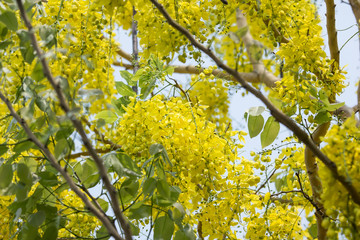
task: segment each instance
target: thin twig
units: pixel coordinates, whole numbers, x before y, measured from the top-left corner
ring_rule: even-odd
[[[299,175],[299,173],[296,173],[297,178],[300,188],[300,192],[303,194],[304,198],[308,200],[313,206],[316,210],[318,212],[324,215],[323,210],[322,212],[322,208],[321,208],[313,201],[314,200],[310,198],[309,195],[306,194],[303,188]]]

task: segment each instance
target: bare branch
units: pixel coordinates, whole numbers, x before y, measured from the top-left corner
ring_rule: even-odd
[[[14,119],[21,125],[29,138],[43,153],[49,161],[52,166],[61,174],[69,185],[72,190],[79,196],[89,210],[103,223],[107,230],[110,235],[119,240],[124,240],[119,234],[116,229],[105,214],[94,206],[83,192],[79,189],[65,170],[59,164],[54,156],[45,145],[44,146],[31,130],[27,124],[24,119],[23,119],[17,114],[9,100],[4,96],[2,92],[0,92],[0,98],[6,105]]]
[[[355,17],[356,21],[357,24],[359,29],[360,29],[360,0],[349,0],[349,2],[351,6],[353,13]]]
[[[133,67],[133,71],[134,75],[138,70],[139,68],[138,57],[138,46],[137,27],[137,23],[135,19],[134,18],[136,14],[136,11],[134,5],[133,7],[132,32],[132,42],[133,54],[132,59]],[[133,86],[132,88],[135,93],[137,94],[138,90],[138,88],[137,86]]]
[[[340,63],[339,60],[339,51],[337,37],[337,32],[335,22],[335,7],[334,0],[325,0],[326,6],[326,15],[327,25],[328,41],[331,57],[331,59],[334,59],[337,67],[338,67]],[[334,65],[335,64],[331,65],[334,66]]]
[[[251,63],[255,72],[259,75],[260,81],[261,82],[265,83],[269,88],[275,87],[275,82],[281,80],[268,71],[262,62],[260,58],[260,60],[255,59],[251,50],[252,47],[256,45],[256,42],[251,35],[249,30],[248,29],[246,33],[242,38],[242,39],[244,43]],[[245,28],[248,26],[246,18],[242,13],[241,10],[237,9],[236,12],[236,19],[237,25],[239,29]]]
[[[321,180],[318,172],[318,168],[317,161],[314,154],[306,145],[304,158],[307,171],[309,177],[309,181],[312,189],[313,199],[314,204],[317,205],[315,214],[317,221],[318,236],[319,240],[326,239],[326,235],[327,229],[321,226],[321,224],[324,217],[324,211],[322,201],[321,203],[322,185]],[[325,136],[330,125],[330,122],[328,122],[318,126],[318,127],[314,132],[312,136],[313,141],[318,145],[321,143],[320,138]]]
[[[119,206],[120,206],[116,190],[110,181],[108,177],[107,172],[102,160],[97,153],[93,147],[90,141],[85,132],[85,130],[80,120],[73,115],[60,86],[59,82],[54,79],[51,72],[45,57],[42,52],[39,46],[35,35],[34,30],[27,16],[23,5],[21,0],[16,0],[21,16],[24,21],[25,25],[28,29],[29,35],[36,54],[41,62],[43,69],[44,74],[54,89],[56,93],[59,100],[60,106],[64,112],[68,115],[74,126],[81,137],[84,145],[88,151],[98,167],[99,173],[110,196],[111,200],[112,210],[113,208],[116,217],[124,231],[126,240],[132,240],[132,236],[130,226],[125,217],[122,213]]]
[[[83,156],[90,156],[92,155],[88,152],[78,152],[80,153],[76,153],[69,155],[70,160],[71,159],[75,159]],[[108,153],[114,150],[115,149],[96,149],[94,150],[98,153]]]
[[[188,38],[188,39],[195,47],[199,49],[210,57],[219,67],[223,69],[228,73],[232,75],[236,81],[240,83],[244,88],[255,96],[263,102],[270,111],[271,114],[276,120],[284,125],[295,134],[295,136],[307,146],[327,167],[332,173],[335,179],[336,179],[346,188],[356,204],[360,205],[360,195],[356,188],[343,176],[339,174],[336,164],[332,161],[325,155],[308,135],[305,131],[300,128],[291,118],[287,116],[274,106],[262,93],[262,92],[254,88],[250,85],[241,77],[237,71],[233,69],[228,66],[222,61],[209,49],[197,41],[188,30],[183,27],[173,20],[167,12],[164,7],[155,0],[150,0],[158,9],[168,22],[172,26]]]
[[[195,66],[189,65],[185,66],[175,65],[168,65],[169,67],[173,67],[175,73],[186,74],[198,74],[202,73],[205,69],[203,68],[199,68]],[[255,72],[243,73],[245,72],[239,72],[239,75],[248,82],[255,83],[260,83],[260,75]],[[208,75],[213,74],[215,77],[232,81],[237,82],[233,77],[227,73],[226,73],[219,69],[215,69],[211,72],[213,73],[205,74]],[[123,67],[127,69],[133,69],[133,65],[119,62],[114,62],[113,65]]]

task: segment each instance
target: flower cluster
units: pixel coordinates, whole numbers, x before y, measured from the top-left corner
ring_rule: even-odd
[[[339,234],[343,234],[349,239],[357,239],[360,237],[359,233],[360,225],[360,208],[358,204],[354,203],[349,195],[348,190],[338,181],[334,177],[330,170],[322,164],[320,164],[320,176],[323,183],[323,192],[322,196],[324,207],[329,218],[326,218],[323,223],[324,227],[329,228],[327,232],[329,239],[337,239]],[[327,156],[336,164],[339,174],[344,177],[353,185],[355,189],[360,189],[360,173],[359,175],[360,164],[358,160],[360,156],[360,149],[359,145],[360,137],[360,133],[359,129],[356,125],[356,120],[351,116],[342,126],[335,125],[331,128],[323,140],[327,144],[322,149]],[[333,221],[333,219],[337,219],[339,221]]]
[[[203,74],[202,72],[199,76],[192,76],[191,83],[190,83],[192,87],[189,92],[190,98],[193,103],[199,103],[199,104],[207,107],[205,111],[206,116],[209,121],[216,124],[217,126],[226,125],[230,124],[230,119],[228,115],[229,107],[229,103],[228,88],[221,79],[217,79],[211,74],[208,78],[206,75],[212,73],[213,67],[205,70]]]
[[[64,228],[59,229],[58,236],[62,238],[72,238],[80,236],[83,237],[91,237],[95,236],[94,231],[99,228],[101,224],[100,220],[86,212],[83,201],[72,191],[68,190],[64,190],[59,195],[59,200],[57,205],[59,213],[63,216],[66,216],[66,222]]]

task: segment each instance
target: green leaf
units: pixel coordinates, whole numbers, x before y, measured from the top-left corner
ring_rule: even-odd
[[[35,146],[33,142],[29,141],[23,141],[18,143],[17,143],[13,149],[13,151],[17,153],[22,153],[20,152],[26,151]]]
[[[150,155],[154,155],[163,151],[164,149],[163,145],[159,144],[152,144],[149,149],[149,151]]]
[[[139,186],[139,182],[132,179],[126,179],[122,184],[120,190],[120,197],[121,201],[125,204],[130,202],[134,199],[136,198],[138,192]]]
[[[3,40],[5,41],[1,41],[0,44],[0,49],[6,49],[9,45],[13,43],[11,40]]]
[[[90,56],[91,55],[81,55],[81,58],[85,63],[89,70],[94,70],[95,68],[93,62],[88,59]]]
[[[5,145],[0,145],[0,156],[1,156],[7,152],[9,148]]]
[[[43,72],[42,64],[38,61],[37,62],[35,66],[31,75],[31,78],[38,82],[45,78],[45,76]]]
[[[167,182],[166,180],[162,179],[160,180],[158,180],[156,186],[158,191],[161,196],[167,199],[169,199],[171,195],[170,194],[170,187]]]
[[[263,127],[264,123],[264,119],[262,115],[254,116],[250,115],[248,119],[248,128],[250,137],[252,138],[258,135],[261,131]]]
[[[138,236],[140,232],[140,228],[133,223],[131,222],[129,222],[130,227],[132,235],[134,236]]]
[[[135,204],[129,209],[129,218],[132,219],[140,219],[145,218],[150,216],[152,211],[152,207],[147,205],[145,205],[141,202],[139,202]]]
[[[100,198],[98,198],[97,201],[99,204],[101,208],[104,212],[107,212],[109,205],[110,204],[106,201]]]
[[[25,200],[28,194],[28,190],[30,190],[23,184],[25,183],[19,182],[20,183],[16,184],[16,188],[15,193],[16,191],[16,196],[17,200],[21,202],[21,201]]]
[[[321,109],[324,110],[331,112],[336,110],[341,107],[346,103],[344,102],[340,103],[335,103],[327,105],[326,106]]]
[[[262,114],[265,110],[265,107],[261,106],[257,106],[259,107],[251,107],[248,111],[249,115],[252,116],[258,116]]]
[[[132,89],[131,87],[120,81],[116,81],[118,82],[115,82],[115,86],[119,94],[123,96],[135,96],[136,94]]]
[[[175,68],[170,66],[167,66],[165,70],[163,71],[167,74],[165,75],[170,75],[171,76],[174,72]]]
[[[4,164],[0,166],[0,189],[7,188],[10,184],[12,182],[13,174],[12,165],[10,164]]]
[[[144,99],[152,92],[154,88],[156,83],[156,79],[154,78],[152,79],[151,79],[149,83],[143,88],[141,88],[141,98]]]
[[[318,93],[316,88],[314,86],[310,85],[311,86],[307,86],[309,87],[309,91],[312,96],[316,98],[318,97]]]
[[[160,154],[165,162],[169,163],[170,166],[172,166],[172,162],[170,160],[166,151],[166,150],[163,145],[159,144],[152,144],[149,149],[150,156],[151,155],[158,157],[155,155]]]
[[[318,94],[320,99],[325,106],[326,106],[330,105],[327,94],[326,93],[324,90],[320,90]]]
[[[82,181],[86,188],[91,188],[97,185],[97,184],[100,180],[100,176],[99,176],[97,167],[95,163],[92,159],[87,159],[82,165],[82,170],[81,177]]]
[[[39,211],[35,213],[31,215],[30,214],[29,222],[32,226],[37,227],[41,226],[41,225],[45,220],[46,216],[45,212],[41,211]]]
[[[156,187],[157,181],[153,178],[148,178],[144,183],[143,188],[143,192],[144,196],[150,195],[150,196],[152,195],[154,190]]]
[[[185,215],[185,211],[183,207],[180,203],[177,202],[173,204],[174,209],[173,212],[173,218],[176,220],[181,220],[183,219]]]
[[[233,32],[229,32],[228,36],[229,36],[232,41],[233,39],[233,42],[237,44],[240,43],[240,39],[241,37],[237,34]]]
[[[35,57],[35,55],[33,47],[30,42],[30,40],[29,33],[25,30],[22,29],[22,30],[17,31],[17,35],[19,36],[20,40],[20,51],[25,61],[26,62],[30,64],[31,64]]]
[[[281,191],[282,189],[282,187],[287,186],[287,180],[285,175],[284,177],[280,178],[276,178],[275,181],[275,186],[277,191]]]
[[[44,185],[45,186],[55,186],[59,184],[59,182],[56,175],[54,173],[47,171],[43,171],[45,172],[40,172],[36,174],[40,177],[40,184]]]
[[[162,216],[156,219],[154,229],[154,240],[170,240],[173,234],[174,228],[174,223],[168,215],[164,215],[166,216]]]
[[[7,35],[8,31],[9,30],[7,26],[1,22],[0,23],[0,36],[3,38]]]
[[[68,143],[67,139],[65,139],[63,138],[56,142],[55,153],[54,151],[56,159],[60,159],[67,155],[70,151],[69,143]]]
[[[111,102],[115,109],[117,114],[121,116],[123,114],[126,112],[125,109],[125,108],[130,102],[130,100],[128,96],[125,96],[120,98],[115,100],[116,99],[112,99]]]
[[[193,232],[192,231],[190,232],[186,232],[182,230],[178,230],[175,234],[174,238],[172,239],[175,240],[195,240],[196,238]]]
[[[0,14],[0,21],[4,23],[10,30],[15,31],[18,29],[18,24],[16,14],[12,11],[7,10]]]
[[[331,114],[329,112],[325,111],[322,111],[320,112],[315,116],[314,121],[319,124],[321,124],[331,121],[332,117],[331,119]]]
[[[17,176],[19,177],[20,181],[26,185],[28,185],[32,183],[32,178],[31,173],[27,165],[22,163],[18,164],[17,165]]]
[[[139,167],[137,165],[135,161],[130,158],[127,154],[123,153],[118,153],[117,156],[123,168],[123,172],[130,177],[133,176],[140,177],[141,175],[141,171]]]
[[[56,240],[58,237],[58,226],[57,228],[56,224],[49,224],[45,231],[44,235],[42,237],[43,239],[50,240]]]
[[[96,238],[104,240],[108,240],[110,237],[110,236],[105,226],[103,224],[100,229],[96,231]]]
[[[272,143],[276,138],[279,132],[280,128],[280,124],[276,121],[274,117],[272,117],[272,116],[268,118],[267,122],[266,122],[262,133],[261,134],[261,142],[262,148],[264,148]]]
[[[135,86],[137,85],[137,81],[133,81],[133,74],[132,74],[129,72],[125,70],[121,71],[120,70],[120,74],[123,79],[125,79],[129,86]]]
[[[258,61],[262,58],[263,52],[263,51],[262,47],[255,45],[251,45],[249,49],[249,51],[252,57],[257,61]]]
[[[244,26],[246,27],[239,28],[236,32],[236,34],[240,39],[243,38],[248,31],[248,26]]]
[[[111,124],[115,122],[118,118],[118,116],[113,112],[109,110],[106,110],[102,111],[96,115],[95,119],[102,119],[107,123]]]
[[[309,234],[314,238],[312,239],[316,239],[318,235],[317,226],[317,224],[312,224],[308,230]]]
[[[56,30],[52,27],[49,25],[41,25],[43,26],[39,26],[39,34],[44,43],[46,47],[50,49],[51,47],[55,45],[56,41]]]

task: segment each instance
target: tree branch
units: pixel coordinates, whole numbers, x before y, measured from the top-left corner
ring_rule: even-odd
[[[256,45],[256,41],[253,38],[249,31],[247,22],[246,18],[238,8],[236,10],[236,21],[238,29],[241,29],[246,28],[248,29],[246,33],[242,38],[246,48],[248,56],[255,72],[259,75],[260,81],[261,82],[265,83],[269,88],[275,87],[275,83],[276,81],[280,81],[281,79],[275,76],[267,70],[263,63],[262,63],[261,59],[259,60],[255,59],[251,50],[252,47]]]
[[[197,48],[203,52],[207,55],[221,68],[234,77],[235,80],[241,84],[244,88],[255,96],[263,102],[270,111],[271,114],[276,120],[284,125],[295,134],[295,136],[307,146],[326,166],[332,173],[335,179],[337,179],[347,190],[352,197],[354,202],[360,206],[360,195],[356,188],[343,176],[339,174],[336,164],[327,157],[318,147],[305,131],[300,128],[291,118],[287,116],[274,106],[262,93],[262,92],[254,88],[245,81],[236,70],[233,69],[228,66],[222,61],[209,49],[197,41],[191,34],[188,30],[183,27],[173,20],[167,12],[164,7],[155,0],[150,0],[158,9],[161,13],[166,19],[170,25],[180,32]]]
[[[68,115],[74,126],[81,137],[84,145],[90,154],[97,166],[101,177],[104,183],[105,187],[109,193],[111,200],[111,204],[114,211],[116,217],[124,231],[126,240],[132,240],[132,236],[129,224],[122,213],[119,206],[119,202],[116,189],[111,183],[104,165],[102,159],[98,155],[91,143],[86,134],[83,126],[80,120],[75,117],[71,112],[71,110],[67,102],[64,94],[58,81],[53,77],[45,57],[42,52],[38,44],[34,31],[33,27],[30,22],[27,16],[23,5],[21,0],[16,0],[21,16],[24,21],[25,25],[28,29],[29,34],[32,44],[37,55],[42,65],[44,74],[54,89],[58,97],[60,106],[64,112]]]
[[[138,70],[139,68],[138,57],[138,46],[137,27],[137,23],[135,19],[134,19],[136,12],[135,8],[133,5],[132,28],[132,42],[133,54],[132,59],[133,67],[133,71],[134,75]],[[138,90],[138,88],[137,86],[133,86],[132,88],[135,93],[137,94]]]
[[[320,240],[326,239],[326,235],[327,229],[321,226],[321,224],[324,217],[324,212],[323,205],[321,202],[322,187],[322,183],[320,177],[318,173],[318,167],[317,162],[315,156],[310,149],[306,145],[305,150],[304,158],[307,171],[309,177],[309,181],[312,189],[313,201],[316,206],[317,206],[315,214],[317,220],[318,238]],[[321,143],[320,138],[325,136],[330,125],[330,122],[318,126],[314,132],[312,136],[313,141],[318,145]]]
[[[173,67],[175,73],[186,74],[198,74],[202,73],[205,69],[206,68],[199,68],[195,66],[189,65],[185,66],[177,65],[168,65],[168,67]],[[258,73],[254,72],[244,73],[246,72],[239,72],[239,75],[248,82],[255,83],[260,83],[260,76]],[[238,82],[233,78],[234,77],[226,73],[219,69],[215,69],[210,73],[209,73],[205,75],[209,75],[211,74],[218,78],[229,80],[236,82]],[[123,67],[127,69],[133,69],[133,65],[119,62],[114,62],[113,65]],[[121,51],[124,53],[126,52]]]
[[[356,20],[357,26],[358,24],[358,28],[360,31],[360,0],[349,0],[349,2],[351,6],[352,10]]]
[[[331,57],[331,59],[334,59],[336,64],[335,66],[337,67],[340,65],[339,58],[339,51],[337,37],[337,33],[335,21],[335,7],[334,0],[325,0],[326,6],[326,14],[327,26],[326,24],[328,36],[328,41]],[[334,66],[334,65],[335,64],[331,65]]]
[[[119,240],[124,240],[119,234],[116,229],[105,214],[94,206],[83,192],[79,189],[65,170],[59,164],[54,156],[45,145],[44,146],[31,130],[25,121],[25,120],[20,117],[16,112],[9,100],[4,96],[2,92],[0,92],[0,98],[6,105],[14,119],[20,124],[26,133],[28,137],[43,153],[49,161],[52,166],[61,174],[69,185],[72,190],[79,196],[89,210],[103,223],[107,230],[110,235]]]

